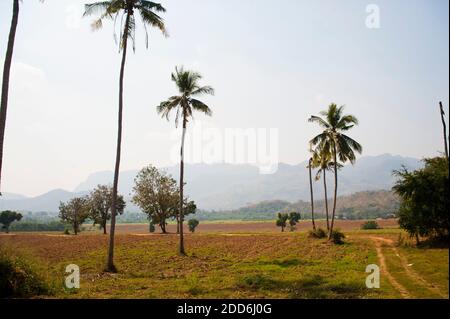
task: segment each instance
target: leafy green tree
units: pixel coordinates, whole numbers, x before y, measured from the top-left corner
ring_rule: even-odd
[[[179,183],[180,187],[179,212],[179,231],[180,235],[179,252],[180,255],[186,255],[184,244],[183,229],[183,225],[184,215],[183,211],[184,201],[183,193],[184,189],[184,144],[186,131],[188,122],[193,116],[194,110],[210,116],[212,112],[209,106],[194,97],[204,94],[214,95],[214,89],[209,86],[200,86],[199,81],[203,78],[200,74],[196,72],[186,70],[182,67],[180,68],[176,67],[175,72],[171,74],[172,81],[174,81],[179,91],[179,95],[170,97],[167,101],[161,102],[157,109],[158,113],[169,120],[169,114],[176,109],[175,123],[177,127],[180,117],[182,121],[182,133],[180,155],[180,179]]]
[[[2,86],[1,98],[0,103],[0,188],[1,186],[2,169],[3,159],[3,149],[6,123],[9,92],[10,73],[14,48],[16,34],[18,22],[20,8],[19,4],[19,0],[13,0],[13,11],[8,41],[5,58],[3,71]],[[1,195],[1,188],[0,190],[0,197]]]
[[[149,220],[152,224],[157,225],[161,228],[162,233],[166,234],[167,232],[166,227],[168,218],[175,218],[178,208],[178,190],[176,181],[168,174],[166,172],[158,170],[155,166],[149,165],[141,170],[135,178],[135,185],[133,188],[133,193],[132,202],[138,206],[148,217]]]
[[[290,212],[288,216],[289,226],[290,224],[290,230],[293,231],[295,230],[295,227],[300,220],[301,218],[301,214],[297,212]]]
[[[188,224],[189,230],[193,233],[194,233],[196,228],[199,224],[199,221],[196,219],[190,219],[189,221],[188,219]]]
[[[2,211],[0,214],[0,224],[2,224],[2,229],[4,229],[6,233],[9,233],[9,229],[11,224],[15,221],[19,221],[21,220],[23,216],[19,213],[13,211],[5,210],[7,211]]]
[[[62,221],[71,225],[73,230],[76,236],[80,231],[80,227],[85,221],[89,216],[89,201],[87,197],[76,197],[65,203],[61,202],[59,208],[59,217]]]
[[[89,218],[93,220],[95,226],[97,223],[102,228],[105,235],[107,234],[107,221],[111,219],[112,195],[113,190],[112,187],[105,185],[98,185],[97,188],[92,191],[89,196]],[[116,212],[119,214],[123,214],[126,204],[124,200],[122,195],[118,195],[116,203]]]
[[[394,192],[400,196],[401,202],[398,214],[400,227],[406,230],[419,243],[420,236],[443,239],[448,241],[449,219],[448,209],[449,207],[449,164],[445,157],[436,157],[423,160],[425,164],[424,168],[410,172],[406,168],[393,172],[398,179],[393,188]]]
[[[132,40],[133,50],[135,49],[135,39],[136,15],[140,16],[146,32],[146,44],[148,45],[147,25],[158,28],[166,36],[166,29],[163,19],[156,13],[167,11],[161,4],[149,1],[141,0],[108,0],[85,5],[85,11],[84,16],[99,14],[99,18],[92,24],[94,30],[102,29],[104,19],[112,19],[115,21],[121,21],[120,30],[120,37],[119,48],[122,52],[122,58],[120,70],[119,85],[118,131],[117,137],[116,160],[115,164],[111,212],[111,227],[109,244],[107,265],[106,270],[112,272],[116,270],[114,263],[114,241],[116,218],[116,208],[118,183],[120,166],[122,135],[123,92],[124,84],[124,76],[128,45],[128,40]]]
[[[289,220],[289,215],[286,213],[278,213],[277,219],[276,222],[277,227],[281,227],[281,231],[284,232],[285,227],[286,229],[288,218]]]
[[[332,217],[328,238],[331,240],[334,224],[336,210],[338,183],[338,160],[343,163],[349,161],[352,165],[356,160],[355,152],[362,154],[362,146],[343,132],[346,132],[359,123],[356,117],[352,115],[343,115],[344,106],[339,107],[334,103],[329,106],[328,110],[320,113],[324,118],[312,115],[309,121],[317,124],[324,129],[323,132],[313,138],[309,143],[313,146],[317,146],[320,151],[331,154],[334,165],[334,195]]]

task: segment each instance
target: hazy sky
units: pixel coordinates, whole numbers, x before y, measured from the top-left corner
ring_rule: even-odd
[[[319,112],[332,102],[346,105],[346,112],[356,115],[361,123],[350,134],[364,146],[364,156],[388,153],[417,157],[434,155],[443,148],[441,124],[437,107],[439,99],[448,107],[449,97],[449,9],[447,0],[307,0],[283,0],[277,1],[255,0],[165,0],[161,3],[168,9],[165,18],[170,37],[166,39],[154,30],[150,35],[150,49],[146,50],[142,29],[138,28],[136,53],[128,56],[125,84],[124,132],[122,170],[139,168],[150,163],[160,166],[173,165],[170,153],[174,146],[173,134],[174,123],[163,120],[156,114],[156,104],[177,92],[169,77],[174,66],[183,64],[204,74],[203,84],[213,85],[217,95],[203,99],[213,108],[214,116],[208,119],[201,115],[196,116],[196,121],[223,130],[227,128],[277,128],[279,132],[279,161],[296,164],[308,157],[308,141],[319,129],[306,121],[308,117]],[[92,172],[113,169],[116,135],[117,95],[120,56],[113,38],[113,23],[107,23],[101,31],[92,33],[90,27],[93,18],[80,19],[85,1],[71,0],[48,0],[43,4],[36,0],[25,0],[21,7],[12,74],[4,157],[3,191],[34,195],[56,188],[72,189]],[[2,69],[12,11],[12,0],[0,0],[0,56]],[[380,29],[366,28],[367,4],[377,4],[380,10]]]

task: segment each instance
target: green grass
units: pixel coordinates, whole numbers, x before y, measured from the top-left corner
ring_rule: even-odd
[[[396,296],[392,290],[370,290],[365,287],[365,266],[376,261],[376,255],[369,242],[350,243],[340,246],[331,245],[322,240],[309,239],[303,234],[289,234],[292,247],[279,247],[249,256],[241,256],[218,249],[217,245],[207,244],[192,250],[190,257],[179,257],[175,255],[175,245],[162,245],[157,242],[145,242],[133,247],[118,247],[116,251],[117,264],[120,272],[114,275],[101,273],[105,256],[104,250],[92,252],[86,256],[75,261],[82,270],[82,288],[77,292],[69,295],[62,291],[59,297],[80,298],[252,298],[379,298]],[[219,235],[201,235],[208,238],[227,237]],[[67,263],[63,262],[59,266],[60,272]],[[264,237],[264,235],[254,235],[251,237]]]
[[[383,251],[386,257],[386,262],[390,272],[397,280],[401,284],[410,292],[412,298],[442,298],[442,293],[448,297],[449,281],[449,270],[448,272],[449,262],[448,249],[426,249],[414,247],[401,247],[396,247],[396,251],[392,248],[384,247]],[[401,261],[399,254],[405,257],[408,263],[405,265],[412,271],[412,275],[405,271],[404,266]],[[435,287],[439,290],[434,289],[430,289],[430,285]]]

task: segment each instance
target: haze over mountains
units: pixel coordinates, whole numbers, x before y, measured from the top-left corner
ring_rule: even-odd
[[[280,200],[295,202],[300,200],[309,201],[309,178],[306,161],[297,165],[279,164],[278,170],[275,174],[267,175],[260,175],[257,167],[249,165],[211,164],[190,164],[186,165],[185,173],[187,184],[185,189],[188,196],[196,201],[198,207],[207,210],[221,210],[234,209],[263,201]],[[393,170],[399,169],[403,166],[409,169],[415,169],[421,167],[421,162],[417,159],[387,154],[376,156],[367,156],[359,158],[354,166],[348,165],[341,170],[339,176],[339,195],[346,195],[362,191],[381,190],[387,190],[391,188],[395,179],[392,174]],[[4,193],[0,200],[0,210],[8,209],[24,211],[38,211],[57,212],[60,201],[66,201],[76,196],[85,195],[99,184],[112,184],[113,175],[112,171],[95,172],[76,187],[73,192],[57,189],[36,197],[30,198],[17,194]],[[131,195],[134,179],[138,170],[120,172],[119,192],[129,199]],[[316,182],[314,186],[317,199],[323,195],[322,182]],[[164,169],[174,177],[178,178],[178,165]],[[327,179],[331,190],[333,183],[331,171]],[[136,211],[139,209],[128,203],[127,211]]]

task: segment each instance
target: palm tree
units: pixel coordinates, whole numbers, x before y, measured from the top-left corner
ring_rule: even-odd
[[[313,158],[312,156],[309,160],[308,164],[309,176],[310,188],[311,206],[311,213],[313,230],[316,230],[314,215],[314,200],[313,191],[312,174],[313,162]]]
[[[14,47],[19,15],[20,8],[19,4],[19,0],[13,0],[13,12],[9,35],[3,71],[2,89],[0,107],[0,188],[1,186],[2,169],[3,153],[4,137],[5,133],[9,90],[10,73],[12,62]],[[0,189],[0,197],[1,195],[1,187]],[[41,3],[45,0],[40,0]]]
[[[312,139],[309,143],[313,146],[317,146],[323,152],[328,152],[333,160],[334,172],[334,198],[333,203],[332,218],[328,236],[330,240],[333,231],[336,208],[338,181],[338,160],[343,163],[349,161],[352,165],[356,160],[355,151],[360,154],[362,153],[362,146],[344,133],[359,123],[356,117],[352,115],[343,115],[344,106],[339,107],[334,103],[329,106],[328,110],[320,113],[326,119],[316,116],[312,116],[308,121],[319,124],[324,130],[324,131]]]
[[[120,31],[119,51],[122,50],[122,58],[120,70],[119,87],[118,133],[117,138],[116,160],[115,164],[111,212],[111,224],[108,257],[106,270],[112,272],[116,270],[113,260],[114,256],[114,242],[116,215],[117,194],[121,152],[122,128],[123,96],[123,88],[125,64],[127,54],[128,40],[132,40],[133,50],[135,49],[135,34],[136,20],[135,13],[139,14],[143,23],[146,34],[146,43],[148,46],[148,37],[146,25],[155,27],[162,31],[165,36],[167,34],[163,20],[156,12],[165,12],[165,8],[161,4],[143,0],[110,0],[85,5],[85,11],[84,16],[95,14],[100,14],[99,18],[93,22],[92,26],[95,31],[103,27],[103,20],[108,19],[113,19],[115,23],[120,15],[120,22],[121,20]]]
[[[182,133],[180,155],[180,197],[178,223],[180,240],[179,247],[179,255],[186,255],[184,246],[183,229],[183,200],[184,178],[184,144],[187,124],[189,120],[193,115],[193,111],[198,111],[210,116],[213,114],[209,106],[194,97],[204,94],[214,95],[214,89],[209,86],[200,86],[199,81],[203,78],[199,73],[187,70],[182,67],[175,67],[175,73],[171,74],[172,81],[174,81],[179,91],[179,95],[170,97],[167,101],[161,102],[157,109],[158,113],[169,120],[169,115],[172,110],[176,110],[175,123],[177,128],[180,116],[182,120]]]

